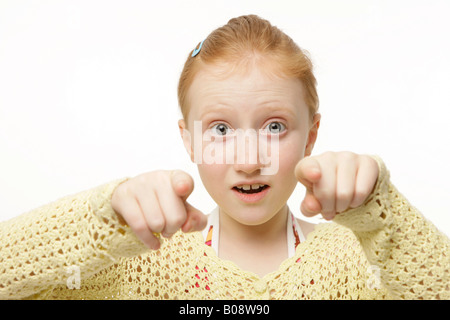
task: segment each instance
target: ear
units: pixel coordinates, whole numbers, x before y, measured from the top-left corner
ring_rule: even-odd
[[[188,131],[186,127],[186,123],[184,119],[180,119],[178,122],[178,124],[180,132],[181,137],[185,148],[188,153],[189,157],[190,157],[192,162],[194,161],[193,154],[190,131]]]
[[[313,118],[312,123],[313,123],[309,131],[307,144],[305,150],[305,157],[310,156],[314,147],[317,137],[320,124],[321,115],[318,113],[316,113]]]

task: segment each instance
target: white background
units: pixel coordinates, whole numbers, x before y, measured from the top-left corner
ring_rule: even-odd
[[[450,1],[279,1],[98,1],[36,1],[0,0],[0,220],[5,220],[57,199],[124,176],[133,176],[149,170],[180,168],[192,174],[197,184],[189,202],[206,212],[214,207],[183,147],[176,124],[179,116],[176,93],[178,78],[188,53],[214,29],[224,24],[232,17],[252,13],[267,19],[284,31],[311,54],[318,79],[322,121],[315,153],[343,150],[381,155],[388,167],[393,183],[419,210],[441,230],[450,236],[449,181],[450,45],[448,40],[450,28]],[[292,211],[300,218],[299,206],[304,190],[299,186],[289,202]]]

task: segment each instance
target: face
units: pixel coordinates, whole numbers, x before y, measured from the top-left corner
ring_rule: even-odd
[[[182,135],[184,132],[184,143],[192,159],[196,158],[201,179],[208,192],[218,205],[221,211],[239,223],[246,225],[260,225],[270,220],[283,210],[297,183],[294,173],[295,166],[304,156],[310,154],[316,138],[319,120],[317,115],[311,124],[308,108],[303,97],[303,86],[299,80],[268,75],[254,66],[246,73],[223,76],[223,68],[218,66],[204,69],[197,74],[189,90],[188,96],[190,107],[187,124],[181,119],[179,125]],[[220,161],[207,161],[206,156],[218,154],[221,149],[226,156]],[[201,151],[204,160],[199,163],[198,153],[194,157],[195,151]],[[249,134],[238,136],[239,131]],[[271,170],[264,172],[268,166],[272,166]]]

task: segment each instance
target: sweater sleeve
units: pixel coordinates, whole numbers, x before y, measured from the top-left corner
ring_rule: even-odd
[[[450,239],[441,232],[404,198],[389,181],[389,173],[380,157],[374,157],[379,166],[379,177],[373,192],[366,202],[361,206],[336,215],[334,221],[351,229],[359,240],[370,264],[379,270],[381,284],[385,286],[393,297],[400,299],[450,299]]]
[[[7,221],[0,223],[0,299],[17,299],[32,298],[58,285],[77,285],[76,277],[87,278],[116,262],[119,258],[135,256],[145,251],[145,247],[128,227],[121,225],[116,214],[112,208],[110,202],[114,189],[126,179],[121,179],[74,195],[68,196]]]

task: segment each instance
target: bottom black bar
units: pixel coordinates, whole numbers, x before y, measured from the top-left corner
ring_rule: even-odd
[[[46,320],[53,317],[58,319],[70,317],[72,319],[84,319],[98,316],[102,319],[109,317],[113,319],[130,319],[130,317],[168,319],[233,319],[237,318],[270,319],[284,319],[288,320],[301,317],[319,315],[321,317],[329,315],[336,319],[342,317],[393,317],[398,316],[404,319],[409,316],[413,317],[425,310],[432,310],[437,313],[440,307],[445,313],[450,305],[450,301],[246,301],[199,301],[192,301],[0,301],[0,306],[5,316],[10,308],[15,316],[26,316],[28,313],[34,317],[43,315]]]

